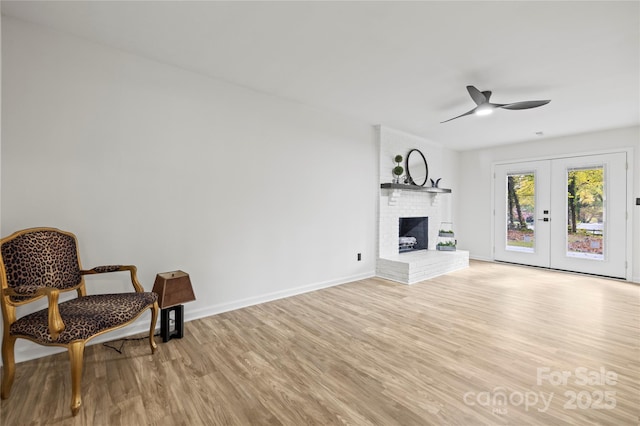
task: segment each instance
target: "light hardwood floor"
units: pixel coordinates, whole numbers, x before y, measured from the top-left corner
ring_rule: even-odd
[[[160,344],[156,355],[150,356],[147,341],[126,341],[123,355],[101,345],[86,348],[82,407],[76,419],[69,416],[70,383],[66,353],[18,364],[11,397],[1,403],[1,425],[38,424],[100,425],[174,425],[349,424],[353,425],[498,424],[577,424],[638,425],[640,412],[640,286],[617,281],[486,262],[472,262],[468,269],[409,286],[378,279],[368,279],[186,323],[185,339]],[[609,384],[582,384],[583,372],[593,377],[603,369],[609,372]],[[538,380],[538,370],[555,378],[564,371],[571,373],[564,384],[554,384],[545,376]]]

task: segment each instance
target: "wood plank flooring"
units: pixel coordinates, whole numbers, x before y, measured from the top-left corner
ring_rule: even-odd
[[[99,344],[86,349],[83,383],[83,405],[77,418],[70,417],[70,385],[68,357],[61,354],[18,364],[11,397],[1,402],[1,425],[268,425],[413,425],[444,424],[473,425],[576,424],[637,425],[640,421],[640,287],[629,283],[515,266],[473,261],[470,268],[409,286],[372,278],[186,323],[185,338],[159,344],[159,351],[151,357],[146,341],[126,341],[122,355]],[[604,369],[618,376],[613,384],[582,384],[582,376],[594,376]],[[552,382],[565,371],[571,374],[564,383]],[[539,380],[538,371],[547,374]]]

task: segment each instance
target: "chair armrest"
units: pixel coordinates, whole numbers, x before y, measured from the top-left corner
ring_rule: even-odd
[[[27,293],[23,292],[17,292],[10,288],[4,288],[4,296],[25,297],[25,296],[34,297],[47,296],[48,302],[48,325],[50,334],[54,342],[58,338],[61,332],[65,329],[65,325],[61,317],[58,306],[58,300],[60,291],[56,288],[46,287],[40,287],[34,292]]]
[[[131,276],[131,281],[135,291],[139,293],[144,292],[144,289],[137,279],[137,270],[136,266],[132,265],[107,265],[96,267],[89,270],[80,270],[81,275],[89,275],[106,273],[122,271],[129,271]]]
[[[41,287],[34,285],[21,285],[21,286],[6,288],[3,291],[3,295],[15,298],[18,300],[26,300],[30,302],[32,298],[38,298],[45,295]]]

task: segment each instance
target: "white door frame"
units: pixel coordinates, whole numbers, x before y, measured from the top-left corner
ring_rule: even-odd
[[[616,153],[627,153],[626,194],[626,224],[627,228],[626,249],[626,270],[625,279],[631,282],[633,277],[633,268],[638,266],[632,263],[633,255],[633,223],[632,218],[634,197],[633,199],[634,163],[634,147],[622,148],[605,150],[581,152],[551,155],[540,157],[533,157],[514,159],[508,159],[492,162],[491,169],[491,209],[494,210],[496,193],[495,192],[494,178],[496,173],[495,169],[497,165],[513,164],[523,162],[531,162],[543,160],[550,160],[568,158],[580,156],[600,155]],[[495,236],[495,211],[493,211],[491,223],[491,257],[492,261],[496,261],[495,256],[495,249],[496,245]]]

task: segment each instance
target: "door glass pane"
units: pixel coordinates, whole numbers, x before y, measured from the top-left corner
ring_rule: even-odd
[[[507,174],[507,222],[507,233],[506,250],[529,252],[533,253],[535,249],[535,225],[534,221],[535,213],[535,175],[532,171],[531,173],[515,174]]]
[[[567,256],[594,259],[604,259],[604,222],[605,218],[604,203],[604,167],[600,167],[567,169],[567,185],[568,189],[567,200]]]

